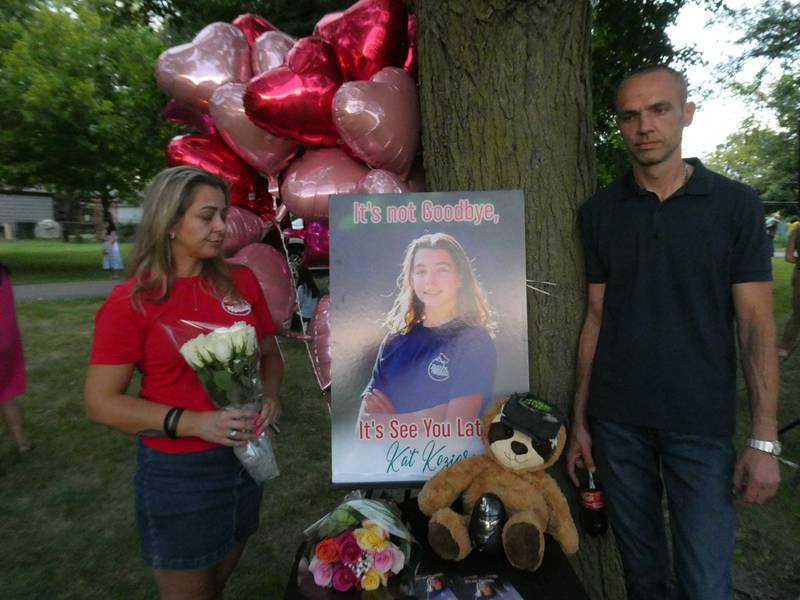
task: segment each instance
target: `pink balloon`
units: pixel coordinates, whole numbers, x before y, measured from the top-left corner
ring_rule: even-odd
[[[371,194],[406,193],[410,191],[408,185],[397,175],[385,170],[371,170],[358,184],[356,193]]]
[[[408,18],[408,50],[403,65],[403,69],[407,71],[416,80],[418,67],[417,58],[416,33],[416,17],[414,14],[410,14]]]
[[[170,121],[181,124],[190,126],[199,133],[204,134],[212,134],[217,131],[211,116],[196,109],[190,106],[185,105],[173,99],[169,101],[161,112],[161,116]]]
[[[292,162],[286,169],[281,187],[281,198],[291,212],[300,217],[307,219],[328,221],[328,197],[333,194],[350,194],[355,192],[359,182],[368,172],[367,168],[351,158],[342,150],[330,148],[309,150],[302,156]]]
[[[330,319],[330,297],[326,294],[321,297],[318,302],[309,324],[308,333],[311,338],[310,351],[313,369],[319,385],[323,391],[329,388],[331,384],[330,372],[331,364]]]
[[[252,46],[257,38],[265,32],[278,29],[264,18],[258,15],[250,13],[239,15],[239,16],[231,23],[243,33],[249,45]]]
[[[309,268],[327,268],[329,265],[330,236],[328,222],[320,222],[312,221],[304,223],[304,230],[302,236],[304,243],[303,257],[301,262],[301,266]]]
[[[255,41],[251,49],[252,70],[254,76],[285,64],[286,56],[296,42],[295,38],[279,31],[267,31],[258,37]]]
[[[286,57],[286,65],[274,68],[259,75],[250,82],[244,97],[244,104],[247,115],[257,125],[277,136],[293,140],[301,144],[333,146],[338,142],[338,135],[333,124],[331,112],[333,96],[344,79],[336,54],[329,44],[317,38],[303,38],[296,43]]]
[[[353,81],[343,84],[335,94],[333,108],[333,120],[342,138],[356,156],[362,159],[373,168],[388,170],[403,177],[407,176],[419,146],[419,104],[416,84],[410,75],[401,68],[387,67],[375,74],[370,81]]]
[[[228,259],[229,262],[246,266],[252,270],[261,287],[267,302],[273,322],[280,328],[283,323],[291,317],[296,300],[289,267],[284,256],[271,246],[260,243],[253,243],[242,248],[232,257]]]
[[[226,228],[223,246],[223,256],[231,256],[247,245],[258,242],[262,239],[269,227],[268,223],[264,221],[258,216],[248,210],[234,206],[230,206],[226,220]]]
[[[242,99],[247,85],[239,83],[227,83],[217,88],[210,99],[210,112],[223,138],[233,151],[252,167],[265,174],[274,175],[281,171],[298,150],[298,146],[293,142],[277,137],[254,125],[246,115]]]
[[[248,82],[251,75],[249,46],[243,33],[231,24],[218,22],[210,24],[200,31],[192,42],[173,47],[165,51],[159,56],[155,68],[155,75],[158,85],[163,92],[174,99],[207,112],[209,98],[217,87],[229,82]]]
[[[316,37],[321,37],[319,31],[323,29],[329,24],[337,20],[343,15],[343,11],[338,11],[325,14],[317,23],[313,31],[312,35]]]
[[[408,21],[408,14],[403,0],[360,0],[335,18],[328,14],[316,25],[315,34],[332,44],[344,65],[348,79],[367,79],[381,69],[388,66],[402,66],[405,56]]]
[[[232,205],[245,205],[256,197],[256,173],[233,152],[219,135],[197,135],[177,136],[168,142],[165,153],[167,162],[169,166],[187,165],[203,169],[227,181],[230,185],[229,196]]]

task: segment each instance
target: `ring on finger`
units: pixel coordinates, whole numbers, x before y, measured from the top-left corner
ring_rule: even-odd
[[[236,437],[237,430],[235,429],[231,429],[228,434],[228,438],[231,439],[235,439]]]

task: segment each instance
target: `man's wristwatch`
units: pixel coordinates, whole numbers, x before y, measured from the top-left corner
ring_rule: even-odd
[[[770,441],[753,439],[747,439],[747,446],[767,453],[777,457],[780,456],[782,448],[781,443],[777,440]]]

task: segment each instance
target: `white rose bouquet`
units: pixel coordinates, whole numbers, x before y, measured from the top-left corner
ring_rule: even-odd
[[[260,411],[263,394],[263,389],[259,369],[259,354],[255,329],[245,322],[237,322],[230,327],[209,328],[209,332],[190,339],[181,345],[179,351],[198,376],[210,398],[219,409],[245,408]],[[278,476],[279,471],[268,433],[264,431],[257,439],[249,441],[247,445],[234,447],[234,452],[255,481],[260,483]]]

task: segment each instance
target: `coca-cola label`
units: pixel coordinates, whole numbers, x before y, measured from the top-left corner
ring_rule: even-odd
[[[582,504],[586,509],[595,511],[604,508],[604,495],[603,491],[597,490],[581,491],[581,498]]]

